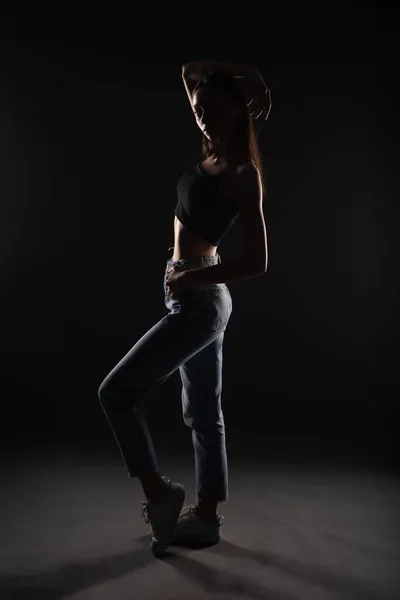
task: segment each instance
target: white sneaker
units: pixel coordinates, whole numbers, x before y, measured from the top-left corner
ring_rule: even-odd
[[[171,543],[174,544],[196,543],[213,545],[218,543],[221,538],[221,526],[224,521],[224,517],[220,515],[216,516],[215,520],[206,519],[198,515],[196,505],[192,504],[183,508],[179,516]]]
[[[150,524],[152,535],[152,540],[150,548],[155,556],[163,554],[171,541],[173,534],[185,497],[185,489],[183,485],[179,483],[172,482],[169,478],[162,476],[168,486],[162,497],[155,503],[151,501],[140,501],[143,506],[142,515],[144,522]]]

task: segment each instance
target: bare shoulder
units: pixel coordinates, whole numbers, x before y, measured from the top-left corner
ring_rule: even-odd
[[[252,159],[248,159],[239,163],[237,166],[237,170],[238,174],[239,174],[247,170],[247,171],[252,169],[253,168],[257,168],[253,160]]]
[[[230,188],[229,192],[232,199],[240,206],[245,202],[248,206],[249,203],[258,205],[262,200],[262,188],[259,170],[256,165],[252,160],[247,160],[247,161],[237,166],[230,182]]]
[[[244,181],[248,178],[255,177],[258,173],[258,169],[255,163],[252,159],[247,159],[239,162],[233,166],[232,171],[232,177],[236,184],[239,181]]]

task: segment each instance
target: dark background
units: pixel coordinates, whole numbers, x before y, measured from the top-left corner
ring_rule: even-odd
[[[280,4],[221,6],[198,4],[174,7],[87,6],[14,4],[14,12],[2,13],[0,29],[1,225],[1,393],[1,435],[5,453],[42,445],[87,443],[117,451],[96,393],[105,376],[139,338],[165,314],[162,280],[172,241],[177,180],[189,166],[200,159],[201,134],[193,118],[181,78],[181,64],[194,59],[211,59],[251,65],[259,70],[271,89],[273,108],[260,140],[266,187],[264,210],[268,235],[269,265],[265,275],[229,284],[235,306],[225,335],[223,404],[229,445],[265,453],[321,456],[328,448],[337,461],[351,450],[371,460],[394,465],[397,439],[396,411],[399,394],[399,299],[398,106],[395,95],[398,66],[395,50],[397,20],[374,6],[303,5],[296,10]],[[181,418],[179,372],[149,396],[147,410],[154,438],[179,444],[182,435],[190,435]],[[224,261],[241,253],[240,227],[237,223],[218,248]]]

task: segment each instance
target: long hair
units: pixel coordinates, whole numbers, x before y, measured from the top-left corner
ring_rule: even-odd
[[[258,169],[260,176],[263,194],[265,189],[261,156],[257,139],[257,135],[252,116],[248,106],[248,99],[244,87],[234,78],[230,74],[220,71],[214,71],[198,81],[193,91],[193,94],[201,88],[209,86],[214,90],[223,92],[227,94],[233,103],[237,105],[241,110],[241,116],[238,120],[235,131],[239,146],[250,158],[254,162]],[[203,158],[214,155],[217,146],[203,134],[202,139],[202,152]]]

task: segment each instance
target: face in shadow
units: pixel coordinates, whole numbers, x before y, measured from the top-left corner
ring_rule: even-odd
[[[216,141],[227,142],[234,134],[237,122],[241,115],[241,111],[237,105],[232,101],[228,94],[209,85],[205,85],[194,93],[193,98],[193,109],[197,124],[203,134],[211,141]]]

